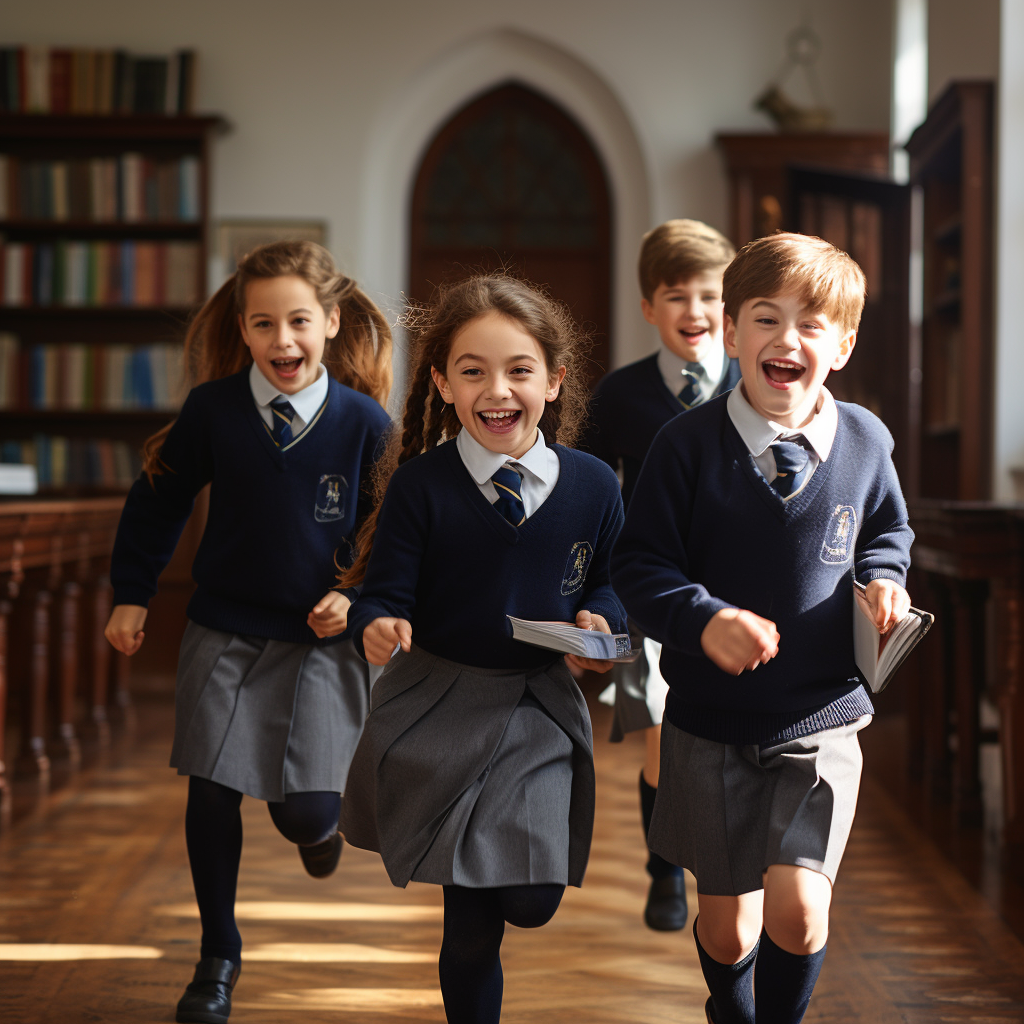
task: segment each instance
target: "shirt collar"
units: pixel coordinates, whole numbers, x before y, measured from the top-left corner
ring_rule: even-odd
[[[493,452],[483,446],[465,428],[458,432],[456,442],[458,451],[473,480],[480,486],[489,481],[495,472],[507,462],[514,462],[537,478],[545,485],[551,481],[551,462],[548,457],[549,450],[546,445],[541,431],[537,430],[537,439],[532,447],[519,459],[511,459],[507,454]]]
[[[296,414],[306,423],[311,422],[326,398],[328,389],[328,377],[325,365],[319,364],[318,375],[315,381],[300,392],[289,395],[284,395],[292,406]],[[250,366],[249,380],[251,392],[258,406],[266,408],[275,397],[284,394],[268,381],[255,362]]]
[[[781,436],[803,435],[822,462],[826,461],[833,445],[838,423],[838,414],[835,400],[827,388],[822,387],[817,410],[810,422],[797,431],[764,418],[752,408],[745,396],[741,385],[731,391],[727,400],[727,408],[730,418],[751,454],[756,458]]]
[[[675,396],[685,384],[682,375],[688,362],[662,344],[658,352],[657,361],[659,371],[668,388]],[[716,387],[724,376],[727,359],[723,344],[720,340],[717,345],[712,347],[700,363],[704,368],[708,379]]]

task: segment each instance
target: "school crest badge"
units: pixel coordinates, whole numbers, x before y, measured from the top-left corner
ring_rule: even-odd
[[[593,549],[589,542],[582,541],[572,544],[567,561],[560,591],[563,596],[571,594],[579,590],[582,586],[593,557]]]
[[[331,522],[339,520],[344,516],[348,490],[348,486],[344,476],[337,474],[326,474],[321,476],[319,480],[315,505],[315,519],[319,522]]]
[[[856,510],[850,505],[837,505],[830,518],[820,553],[820,560],[827,564],[843,564],[851,558],[854,548],[857,532]]]

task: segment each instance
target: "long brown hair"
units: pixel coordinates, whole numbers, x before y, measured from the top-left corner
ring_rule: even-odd
[[[387,449],[374,468],[374,510],[361,527],[357,540],[358,558],[339,578],[346,587],[357,585],[365,576],[379,509],[392,474],[398,466],[444,441],[455,437],[462,428],[453,405],[446,404],[432,381],[431,368],[447,376],[448,359],[456,334],[472,321],[488,313],[496,313],[516,323],[540,345],[549,375],[565,365],[567,371],[556,399],[547,403],[538,426],[547,443],[573,444],[586,414],[587,389],[580,365],[590,344],[574,323],[567,309],[538,287],[507,274],[481,275],[441,288],[430,307],[412,309],[403,319],[411,340],[410,380],[401,425],[392,428]]]
[[[244,313],[247,287],[252,280],[294,275],[308,282],[327,315],[337,306],[340,312],[340,327],[335,337],[326,339],[323,360],[329,375],[385,405],[392,385],[391,330],[381,311],[354,281],[338,271],[328,250],[310,241],[281,241],[258,247],[241,260],[235,272],[198,312],[189,325],[184,344],[185,373],[190,387],[237,373],[253,362],[249,349],[244,342],[238,322],[239,313]],[[159,453],[173,422],[149,438],[143,448],[143,470],[150,476],[163,471]]]

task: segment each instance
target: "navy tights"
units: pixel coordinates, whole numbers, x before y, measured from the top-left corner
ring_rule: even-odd
[[[498,1024],[502,1001],[503,977],[499,953],[506,923],[525,928],[538,927],[548,922],[555,913],[564,892],[564,886],[556,884],[539,884],[496,888],[474,889],[451,885],[444,885],[444,929],[439,961],[439,978],[448,1024]]]
[[[201,957],[218,957],[239,963],[242,943],[235,921],[234,909],[242,842],[241,793],[206,779],[191,775],[185,821],[186,843],[202,927]],[[304,792],[287,794],[284,801],[267,803],[274,825],[290,841],[299,845],[314,845],[327,839],[337,828],[341,804],[340,794],[332,792]]]

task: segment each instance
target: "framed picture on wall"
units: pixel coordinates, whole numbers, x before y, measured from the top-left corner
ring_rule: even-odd
[[[214,279],[210,284],[217,288],[223,280],[235,271],[237,262],[257,246],[275,241],[304,240],[314,241],[322,245],[326,245],[326,225],[324,221],[310,220],[256,219],[221,220],[216,224],[215,266],[210,269]]]

